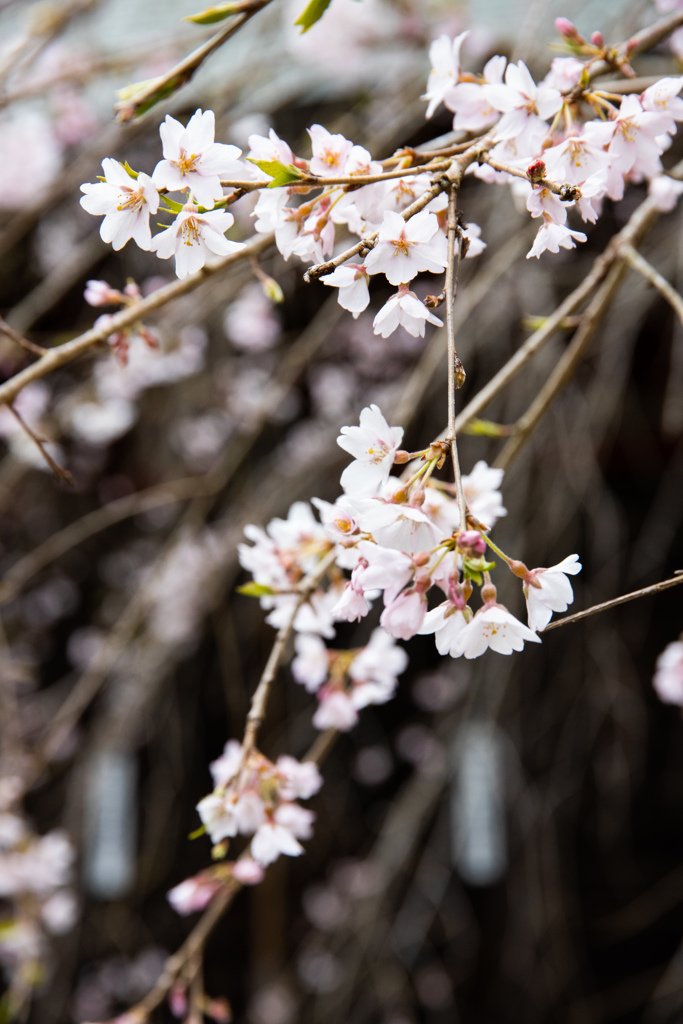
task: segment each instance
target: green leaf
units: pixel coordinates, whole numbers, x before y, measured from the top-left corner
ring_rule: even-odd
[[[302,174],[297,168],[290,164],[285,165],[280,161],[274,161],[256,160],[252,158],[246,158],[251,162],[255,164],[262,171],[273,179],[268,185],[269,188],[279,187],[291,184],[301,179]]]
[[[497,424],[491,421],[474,418],[464,429],[464,433],[477,436],[496,437],[506,436],[510,432],[508,427]]]
[[[248,596],[254,597],[271,596],[277,592],[265,585],[258,584],[253,581],[236,588],[238,593]]]
[[[203,11],[196,14],[184,17],[183,20],[202,25],[212,24],[220,21],[234,14],[240,13],[243,9],[243,4],[239,2],[224,2],[207,8]]]
[[[205,834],[207,830],[205,825],[203,825],[198,828],[189,834],[188,838],[191,840],[197,839]]]
[[[294,24],[301,27],[302,34],[307,31],[320,19],[331,3],[331,0],[309,0],[309,2],[304,10]]]
[[[160,195],[160,201],[165,204],[166,208],[170,211],[177,213],[181,212],[183,208],[183,205],[171,199],[164,195]]]
[[[173,76],[167,80],[163,76],[131,84],[118,91],[119,102],[115,105],[119,121],[126,123],[136,117],[140,116],[161,101],[172,95],[189,81],[193,71],[187,71]]]
[[[495,567],[496,562],[489,562],[482,556],[478,558],[463,559],[463,570],[466,579],[470,579],[481,587],[483,580],[483,573],[490,570]]]

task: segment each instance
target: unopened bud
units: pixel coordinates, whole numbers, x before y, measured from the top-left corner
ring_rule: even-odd
[[[423,486],[417,488],[413,494],[411,504],[414,507],[421,508],[424,503],[425,499],[425,491]]]
[[[565,17],[559,17],[555,19],[555,27],[559,34],[564,38],[573,42],[583,42],[577,31],[577,29],[571,21]]]
[[[481,597],[485,604],[495,603],[497,599],[497,591],[495,586],[491,583],[486,583],[481,590]]]
[[[393,496],[393,502],[397,504],[403,504],[407,502],[409,496],[407,491],[403,487],[402,489],[397,490]]]
[[[397,450],[394,454],[394,464],[404,464],[410,460],[411,456],[409,452],[405,450]]]
[[[527,171],[527,175],[532,183],[538,182],[544,178],[546,174],[546,166],[543,160],[537,159],[528,166]]]
[[[273,302],[279,304],[284,301],[284,295],[282,289],[277,281],[273,278],[267,275],[263,275],[260,280],[263,291],[266,297]]]
[[[601,48],[604,44],[604,38],[601,32],[595,30],[591,35],[591,43],[596,47]]]
[[[425,551],[417,554],[413,557],[414,564],[419,567],[426,565],[429,561],[431,556],[429,552]]]
[[[511,560],[508,564],[510,569],[513,573],[516,576],[523,579],[528,575],[529,571],[525,564],[521,561],[517,560]]]
[[[486,551],[487,545],[481,533],[475,530],[462,531],[458,536],[458,548],[465,551],[475,557],[479,555],[483,555]]]

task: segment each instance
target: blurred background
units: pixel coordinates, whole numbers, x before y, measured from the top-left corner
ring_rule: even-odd
[[[446,425],[444,335],[375,337],[371,318],[387,296],[375,289],[371,308],[354,322],[322,284],[304,285],[302,265],[267,252],[260,266],[283,286],[284,303],[272,304],[248,265],[217,276],[148,319],[162,353],[132,336],[126,368],[106,346],[22,392],[16,407],[74,483],[58,479],[7,408],[0,409],[0,727],[2,775],[0,841],[20,830],[68,836],[76,854],[43,850],[47,873],[60,857],[75,901],[53,914],[53,939],[17,931],[8,910],[0,923],[0,961],[21,1017],[42,1024],[109,1020],[145,994],[195,921],[172,911],[165,892],[210,863],[209,840],[188,838],[199,824],[194,804],[212,788],[207,764],[242,730],[248,704],[274,637],[255,601],[234,593],[243,577],[235,553],[245,524],[284,515],[293,500],[336,499],[345,458],[335,437],[371,401],[406,431],[406,448],[421,448]],[[229,999],[235,1020],[259,1024],[489,1024],[672,1022],[683,1015],[683,726],[678,709],[660,704],[650,686],[656,657],[683,629],[680,595],[672,589],[549,634],[540,646],[510,658],[490,654],[472,663],[438,658],[431,637],[415,637],[395,701],[363,711],[358,728],[339,739],[323,765],[325,786],[311,804],[318,818],[304,857],[276,862],[261,885],[241,893],[207,946],[204,982],[209,995]],[[199,107],[216,111],[218,140],[239,145],[272,126],[302,156],[309,155],[306,127],[317,122],[384,157],[450,132],[452,118],[443,108],[426,124],[424,93],[432,38],[471,28],[462,64],[477,71],[494,52],[527,60],[537,81],[546,73],[558,14],[616,43],[661,16],[653,4],[335,0],[322,20],[302,38],[292,26],[304,0],[275,2],[218,52],[180,93],[127,127],[113,121],[115,90],[165,71],[212,31],[180,20],[200,7],[185,0],[85,0],[45,3],[3,1],[0,14],[0,314],[15,330],[46,348],[81,333],[99,314],[82,297],[89,278],[123,288],[132,277],[145,295],[172,278],[172,268],[132,245],[114,254],[78,202],[80,183],[95,180],[103,156],[114,156],[150,173],[160,155],[158,124],[167,111],[184,121]],[[508,514],[495,531],[500,547],[531,565],[552,565],[576,550],[585,568],[575,582],[576,610],[665,578],[683,566],[683,332],[668,304],[642,278],[630,273],[578,371],[506,474],[502,490]],[[526,262],[535,228],[508,192],[468,178],[459,199],[467,220],[480,224],[487,251],[462,267],[457,345],[469,376],[461,397],[466,403],[529,335],[530,319],[552,313],[647,194],[637,185],[606,211],[578,249]],[[260,740],[265,754],[302,756],[313,739],[312,700],[284,668]],[[572,335],[558,335],[484,414],[509,425],[527,408]],[[683,237],[679,210],[662,217],[642,247],[647,259],[676,287],[683,283]],[[501,440],[464,435],[460,447],[464,471],[499,454]],[[638,59],[641,75],[681,73],[674,42]],[[34,358],[2,334],[0,370],[8,378]],[[340,647],[365,644],[375,621],[339,629]],[[234,208],[239,237],[252,235],[248,196]],[[29,780],[22,817],[12,803],[16,778]],[[515,615],[523,611],[516,583],[500,593]],[[683,156],[675,139],[666,166]]]

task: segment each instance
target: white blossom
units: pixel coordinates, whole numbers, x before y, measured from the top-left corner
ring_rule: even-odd
[[[226,177],[243,171],[238,159],[242,152],[235,146],[215,143],[215,117],[213,112],[198,109],[185,127],[168,114],[160,127],[160,133],[164,159],[156,165],[152,177],[154,184],[159,188],[165,188],[172,192],[189,190],[199,205],[210,207],[217,200],[222,199],[221,176]]]
[[[224,233],[232,226],[234,219],[231,213],[223,210],[212,211],[200,214],[197,207],[188,203],[177,216],[172,225],[154,237],[150,246],[162,260],[175,256],[176,275],[182,279],[199,270],[212,255],[227,256],[243,248],[243,244],[227,240]]]
[[[577,554],[573,554],[551,568],[541,568],[530,571],[530,581],[525,580],[523,588],[527,604],[529,627],[535,631],[541,630],[550,622],[553,612],[565,611],[573,599],[573,591],[566,574],[576,575],[582,568]]]
[[[141,249],[150,249],[152,239],[149,221],[150,214],[156,214],[159,206],[159,196],[157,188],[151,178],[141,171],[135,180],[117,160],[106,158],[101,162],[106,181],[81,185],[81,190],[85,193],[80,200],[81,206],[90,214],[104,216],[100,229],[100,234],[104,242],[110,243],[115,250],[120,250],[131,237]]]

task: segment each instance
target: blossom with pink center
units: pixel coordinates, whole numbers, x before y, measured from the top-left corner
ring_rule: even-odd
[[[234,219],[231,213],[223,210],[211,211],[201,214],[194,204],[186,204],[176,218],[172,225],[153,238],[150,247],[162,260],[175,256],[176,275],[182,279],[199,270],[212,255],[226,256],[242,249],[244,244],[227,240],[224,233],[232,226]]]
[[[576,241],[585,242],[587,237],[584,232],[575,231],[546,219],[537,234],[532,247],[527,254],[526,259],[534,257],[539,258],[544,251],[558,253],[560,248],[569,249],[574,248]]]
[[[156,165],[152,177],[155,186],[172,192],[189,190],[199,204],[208,207],[222,197],[221,177],[242,176],[244,172],[239,160],[242,151],[235,146],[215,143],[215,118],[213,112],[198,109],[185,127],[168,114],[160,127],[160,133],[164,158]]]
[[[667,146],[661,137],[667,133],[672,124],[671,114],[653,112],[644,110],[639,98],[634,95],[628,95],[623,98],[616,118],[607,122],[589,121],[584,127],[584,134],[600,146],[607,145],[612,168],[636,181],[652,177],[661,172],[660,155]]]
[[[279,161],[286,165],[294,162],[294,156],[288,144],[277,135],[271,127],[268,138],[254,133],[248,137],[249,151],[247,157],[255,161],[265,161],[270,162]]]
[[[529,194],[526,205],[533,218],[543,216],[548,221],[561,225],[565,224],[567,217],[566,206],[548,187],[534,186]]]
[[[398,292],[391,296],[376,315],[373,324],[374,333],[386,338],[401,326],[413,337],[424,337],[426,321],[437,326],[443,326],[443,322],[429,311],[416,295],[405,286],[401,286]]]
[[[354,264],[346,264],[337,268],[330,274],[321,277],[321,281],[326,285],[339,288],[338,301],[341,307],[351,312],[355,320],[369,303],[370,299],[368,287],[368,273],[364,265]]]
[[[211,900],[220,887],[220,883],[203,872],[182,882],[167,893],[167,898],[176,913],[184,916],[204,909]]]
[[[430,119],[440,103],[444,101],[450,91],[458,82],[460,71],[460,49],[469,32],[465,31],[452,40],[445,34],[439,37],[431,43],[429,50],[431,69],[427,84],[427,91],[421,98],[429,101],[425,117]]]
[[[348,731],[355,726],[358,720],[358,712],[351,699],[346,693],[340,690],[323,688],[318,694],[320,702],[312,720],[314,727],[320,730],[332,728],[342,731]]]
[[[447,265],[447,239],[440,229],[436,215],[423,210],[406,222],[400,214],[390,211],[385,211],[376,246],[367,255],[365,264],[369,274],[383,273],[390,283],[397,286],[410,280],[422,271],[441,273]]]
[[[463,82],[456,85],[448,92],[445,102],[447,107],[455,113],[453,124],[454,130],[462,130],[474,132],[481,132],[492,126],[500,118],[500,112],[493,104],[489,95],[489,85],[502,86],[503,78],[507,60],[504,56],[496,55],[489,60],[483,70],[484,83]]]
[[[289,829],[269,819],[259,827],[251,842],[251,853],[254,860],[264,868],[275,861],[282,854],[289,856],[298,856],[303,853],[304,849]]]
[[[371,606],[364,593],[364,584],[359,578],[363,572],[363,566],[360,562],[354,569],[350,579],[346,585],[339,600],[332,611],[335,621],[346,621],[350,622],[359,621],[369,612]]]
[[[571,134],[560,143],[544,150],[543,160],[546,165],[548,179],[579,185],[592,176],[604,170],[610,162],[609,156],[603,149],[598,140],[586,135]]]
[[[683,77],[664,77],[645,90],[640,98],[643,110],[661,114],[668,114],[674,122],[683,120],[683,99],[678,95],[683,87]],[[672,134],[675,130],[675,125],[671,125],[669,130]]]
[[[573,599],[573,589],[566,575],[576,575],[582,568],[577,554],[573,554],[551,568],[543,568],[532,570],[524,583],[523,588],[527,604],[529,627],[535,631],[541,630],[550,622],[553,612],[565,611]]]
[[[472,620],[461,630],[449,652],[455,657],[463,655],[467,660],[480,656],[488,649],[507,655],[523,649],[525,642],[541,642],[540,637],[516,618],[503,606],[494,602],[490,602],[476,612]]]
[[[370,541],[360,541],[357,548],[364,561],[358,574],[360,584],[364,590],[383,590],[385,602],[391,602],[413,577],[415,570],[415,565],[412,558],[400,551],[383,547]]]
[[[279,792],[282,799],[288,801],[299,799],[308,799],[314,795],[320,790],[323,780],[317,765],[313,761],[301,762],[287,755],[281,755],[276,762],[276,768],[281,780]]]
[[[150,214],[156,214],[159,206],[159,193],[152,179],[141,171],[134,180],[117,160],[106,158],[102,162],[105,180],[94,184],[81,184],[81,191],[85,193],[80,200],[80,204],[88,213],[98,216],[104,216],[100,229],[100,234],[104,242],[110,243],[115,250],[120,250],[131,237],[141,249],[151,249],[152,236],[149,222]]]
[[[394,456],[399,447],[403,437],[403,429],[399,427],[389,427],[378,406],[374,404],[363,409],[360,414],[359,426],[345,426],[341,428],[341,436],[337,438],[337,444],[355,459],[343,472],[340,481],[345,492],[357,495],[372,495],[388,479],[394,460]]]
[[[359,527],[352,507],[350,507],[346,498],[343,496],[332,504],[315,497],[310,500],[318,508],[322,522],[330,538],[338,542],[347,542],[352,543],[358,539]]]
[[[427,612],[422,625],[418,632],[422,635],[434,634],[437,650],[442,655],[450,654],[453,658],[461,653],[458,647],[460,637],[468,622],[465,610],[448,600]]]
[[[562,93],[567,93],[579,83],[585,66],[584,62],[572,57],[557,57],[552,60],[549,72],[541,84],[555,89]]]
[[[505,84],[489,86],[488,94],[493,104],[502,112],[506,113],[516,111],[520,114],[520,125],[523,125],[523,119],[535,113],[544,119],[552,116],[561,108],[563,100],[559,91],[551,86],[542,84],[536,85],[527,67],[523,61],[508,64],[505,73]]]
[[[392,637],[407,640],[418,633],[427,611],[427,600],[424,592],[411,588],[401,592],[394,600],[387,604],[380,618],[380,625]]]
[[[224,750],[221,756],[209,765],[215,788],[220,788],[226,786],[235,776],[242,762],[243,752],[241,744],[236,739],[231,739],[225,745]]]
[[[440,542],[441,536],[437,528],[421,508],[403,503],[384,501],[374,499],[369,509],[359,514],[359,522],[362,530],[372,535],[373,539],[383,547],[392,548],[410,554],[431,550]]]
[[[683,705],[683,642],[679,640],[668,644],[657,660],[655,673],[653,679],[653,685],[660,699],[666,703]]]
[[[307,130],[311,139],[312,149],[312,157],[310,163],[311,174],[324,177],[336,177],[343,176],[346,172],[346,162],[353,147],[353,143],[340,134],[332,134],[321,125],[316,124]]]
[[[308,692],[315,692],[326,680],[329,667],[329,657],[327,648],[319,636],[300,633],[295,638],[294,643],[296,655],[292,662],[292,673],[297,682],[303,684]]]

